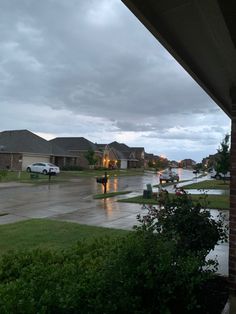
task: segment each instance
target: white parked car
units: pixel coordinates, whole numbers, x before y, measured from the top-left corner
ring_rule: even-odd
[[[55,165],[50,163],[38,162],[39,163],[34,163],[28,166],[27,167],[27,172],[32,172],[45,174],[45,175],[49,173],[57,174],[60,173],[60,168]]]
[[[165,170],[167,171],[163,171],[160,175],[160,183],[161,185],[164,180],[167,184],[167,182],[172,182],[176,181],[179,182],[179,175],[176,173],[170,170]]]

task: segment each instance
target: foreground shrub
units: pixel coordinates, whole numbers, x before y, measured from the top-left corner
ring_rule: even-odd
[[[197,292],[200,286],[212,276],[212,272],[208,268],[209,265],[199,257],[194,254],[187,254],[183,257],[178,255],[174,241],[164,242],[156,235],[148,232],[144,233],[132,234],[120,243],[106,261],[103,272],[102,285],[103,289],[100,289],[99,300],[107,300],[107,302],[101,302],[100,312],[109,313],[187,313],[198,309]]]
[[[181,195],[172,199],[167,198],[162,206],[158,207],[151,207],[147,214],[138,216],[139,225],[135,226],[136,230],[155,232],[164,238],[176,242],[179,254],[184,254],[189,251],[201,254],[205,257],[215,246],[219,242],[223,242],[227,241],[227,228],[222,214],[218,215],[217,219],[214,219],[211,215],[210,211],[206,209],[207,205],[207,195],[203,196],[198,202],[192,200],[190,195]]]
[[[172,241],[162,241],[158,235],[151,232],[131,232],[128,236],[112,240],[105,239],[89,243],[81,242],[75,247],[62,252],[44,251],[39,250],[5,255],[0,262],[0,313],[162,313],[190,313],[198,309],[198,289],[212,276],[212,272],[208,270],[207,265],[203,260],[194,254],[187,254],[183,257],[178,255],[176,244]]]

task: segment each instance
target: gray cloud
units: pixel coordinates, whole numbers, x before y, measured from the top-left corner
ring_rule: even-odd
[[[124,139],[136,146],[141,142],[149,150],[154,149],[157,154],[159,149],[146,139],[163,139],[172,141],[173,147],[177,147],[173,141],[186,140],[184,153],[193,148],[188,141],[201,142],[201,138],[207,137],[216,144],[222,137],[229,125],[229,120],[225,115],[163,48],[119,0],[69,0],[31,0],[1,0],[0,6],[0,99],[3,109],[1,109],[1,124],[3,129],[29,128],[34,131],[57,135],[70,134],[88,137],[97,141]],[[182,128],[180,132],[174,132],[173,127]],[[198,131],[193,131],[190,127],[199,127]],[[203,156],[210,148],[204,147]],[[170,144],[166,147],[163,143],[163,149],[170,149]]]

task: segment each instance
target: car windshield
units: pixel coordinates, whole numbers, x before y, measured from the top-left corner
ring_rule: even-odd
[[[53,167],[57,167],[53,164],[49,163],[48,166]]]

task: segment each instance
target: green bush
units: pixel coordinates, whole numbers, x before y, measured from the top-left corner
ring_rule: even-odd
[[[63,171],[81,171],[85,169],[80,166],[70,165],[72,166],[62,166],[61,169]]]
[[[172,240],[176,242],[179,254],[184,254],[189,251],[198,253],[203,255],[204,258],[215,246],[219,241],[223,242],[227,241],[227,227],[225,224],[224,216],[220,213],[215,220],[211,215],[210,211],[206,209],[207,205],[207,195],[204,196],[197,201],[193,201],[190,196],[186,194],[173,198],[166,198],[163,205],[157,208],[153,206],[146,215],[138,216],[139,225],[134,227],[138,230],[156,232],[164,238],[168,240]]]
[[[0,262],[0,313],[113,313],[190,313],[198,307],[197,291],[211,276],[211,271],[203,270],[203,266],[207,266],[203,260],[192,254],[184,256],[178,256],[175,243],[171,241],[165,242],[160,239],[158,235],[150,232],[133,232],[126,237],[115,239],[105,239],[94,241],[90,243],[80,242],[77,246],[65,251],[58,252],[37,250],[28,252],[14,253],[3,256]]]
[[[202,202],[195,203],[187,196],[181,196],[166,203],[159,209],[153,207],[145,217],[139,217],[140,225],[136,231],[130,232],[127,236],[118,238],[107,238],[85,242],[79,242],[76,246],[64,251],[45,251],[39,250],[11,253],[0,258],[0,313],[72,313],[102,313],[106,314],[115,313],[146,313],[150,314],[189,313],[207,313],[206,303],[200,292],[214,276],[216,265],[214,261],[205,262],[205,254],[215,245],[217,241],[225,239],[226,233],[222,220],[215,221],[210,216],[209,212],[203,208]]]
[[[144,232],[145,233],[132,234],[118,243],[113,251],[105,261],[104,268],[102,272],[103,276],[100,279],[100,289],[97,289],[97,300],[98,312],[111,313],[185,313],[198,310],[199,305],[197,297],[198,291],[203,283],[207,281],[212,275],[211,271],[207,270],[209,265],[200,258],[193,254],[187,254],[184,256],[178,256],[174,241],[164,242],[156,234]],[[202,267],[206,267],[204,272]]]
[[[1,180],[1,179],[7,176],[8,172],[7,170],[0,170],[0,182]]]

